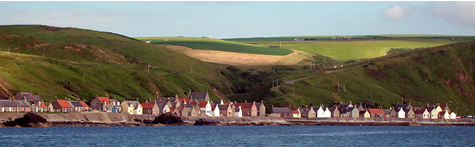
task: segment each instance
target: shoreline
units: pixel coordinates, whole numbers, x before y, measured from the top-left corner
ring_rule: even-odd
[[[152,126],[156,127],[163,126],[475,126],[475,119],[466,118],[458,119],[430,119],[408,118],[348,118],[344,117],[334,118],[285,118],[263,117],[230,117],[226,116],[212,117],[208,116],[180,117],[184,122],[180,124],[157,124],[151,123],[158,115],[131,115],[115,113],[97,112],[83,112],[79,113],[36,113],[40,116],[44,118],[48,121],[48,125],[52,127],[105,127],[128,126]],[[26,113],[0,113],[0,122],[4,122],[14,120],[18,118],[22,118]]]

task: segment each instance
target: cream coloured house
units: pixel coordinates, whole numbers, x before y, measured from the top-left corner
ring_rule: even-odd
[[[123,113],[129,114],[134,115],[132,114],[138,115],[142,115],[143,113],[143,108],[138,101],[123,101],[121,104],[121,108]]]

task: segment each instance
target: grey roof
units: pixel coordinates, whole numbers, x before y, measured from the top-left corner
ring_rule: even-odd
[[[345,110],[344,113],[350,112],[354,110],[356,108],[354,107],[347,107],[349,108]]]
[[[229,105],[220,105],[218,106],[219,110],[227,110]]]
[[[260,107],[262,103],[260,102],[256,102],[256,107],[259,108]]]
[[[29,93],[22,93],[21,95],[28,101],[34,101],[38,100],[38,99]]]
[[[0,100],[0,105],[6,107],[16,107],[17,106],[13,101],[9,100]]]
[[[404,109],[408,109],[406,108],[410,105],[408,104],[397,104],[394,108],[398,110],[402,107]]]
[[[235,112],[240,112],[241,109],[237,108],[235,108]]]
[[[15,100],[15,104],[16,103],[18,107],[31,107],[28,102],[27,102],[23,100]]]
[[[74,106],[72,107],[84,107],[80,102],[74,101],[69,102]]]
[[[205,92],[191,92],[189,97],[187,98],[200,99],[204,99],[206,97],[207,93]]]
[[[212,101],[212,104],[217,105],[221,104],[221,101]]]
[[[132,104],[132,108],[133,106],[135,110],[140,104],[138,103],[140,102],[134,101],[124,101],[127,105],[128,106],[130,107]]]
[[[160,112],[162,113],[165,106],[167,106],[166,103],[162,103],[164,104],[157,104],[158,107]]]
[[[273,107],[272,110],[273,113],[292,113],[291,110],[287,107]]]

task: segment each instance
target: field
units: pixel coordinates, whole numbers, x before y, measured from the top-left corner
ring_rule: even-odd
[[[262,66],[285,65],[294,65],[299,63],[303,60],[311,57],[311,54],[301,51],[295,51],[292,53],[284,56],[278,55],[268,55],[256,54],[242,53],[221,51],[211,50],[201,50],[191,49],[187,47],[168,45],[167,48],[181,53],[194,58],[207,62],[223,64],[237,66]]]
[[[137,38],[138,39],[149,41],[153,44],[166,44],[173,45],[184,46],[195,49],[200,49],[211,50],[222,51],[242,53],[256,54],[269,55],[287,55],[293,52],[288,49],[275,48],[271,48],[240,43],[236,43],[222,40],[216,39],[211,40],[210,38],[202,38],[180,37],[157,37],[141,38]]]

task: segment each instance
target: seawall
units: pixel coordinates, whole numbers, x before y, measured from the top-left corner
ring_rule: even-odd
[[[221,116],[217,117],[199,116],[194,117],[181,117],[184,122],[182,125],[193,125],[197,122],[201,122],[202,125],[333,125],[337,126],[342,125],[349,126],[353,125],[366,126],[475,126],[475,119],[463,118],[465,119],[430,119],[408,118],[309,118],[286,118],[264,117],[233,117]],[[118,113],[94,112],[83,112],[81,113],[36,113],[51,122],[53,126],[117,126],[140,125],[146,125],[144,122],[155,120],[156,115],[130,115]],[[0,113],[0,123],[13,120],[17,118],[21,118],[26,113]]]

